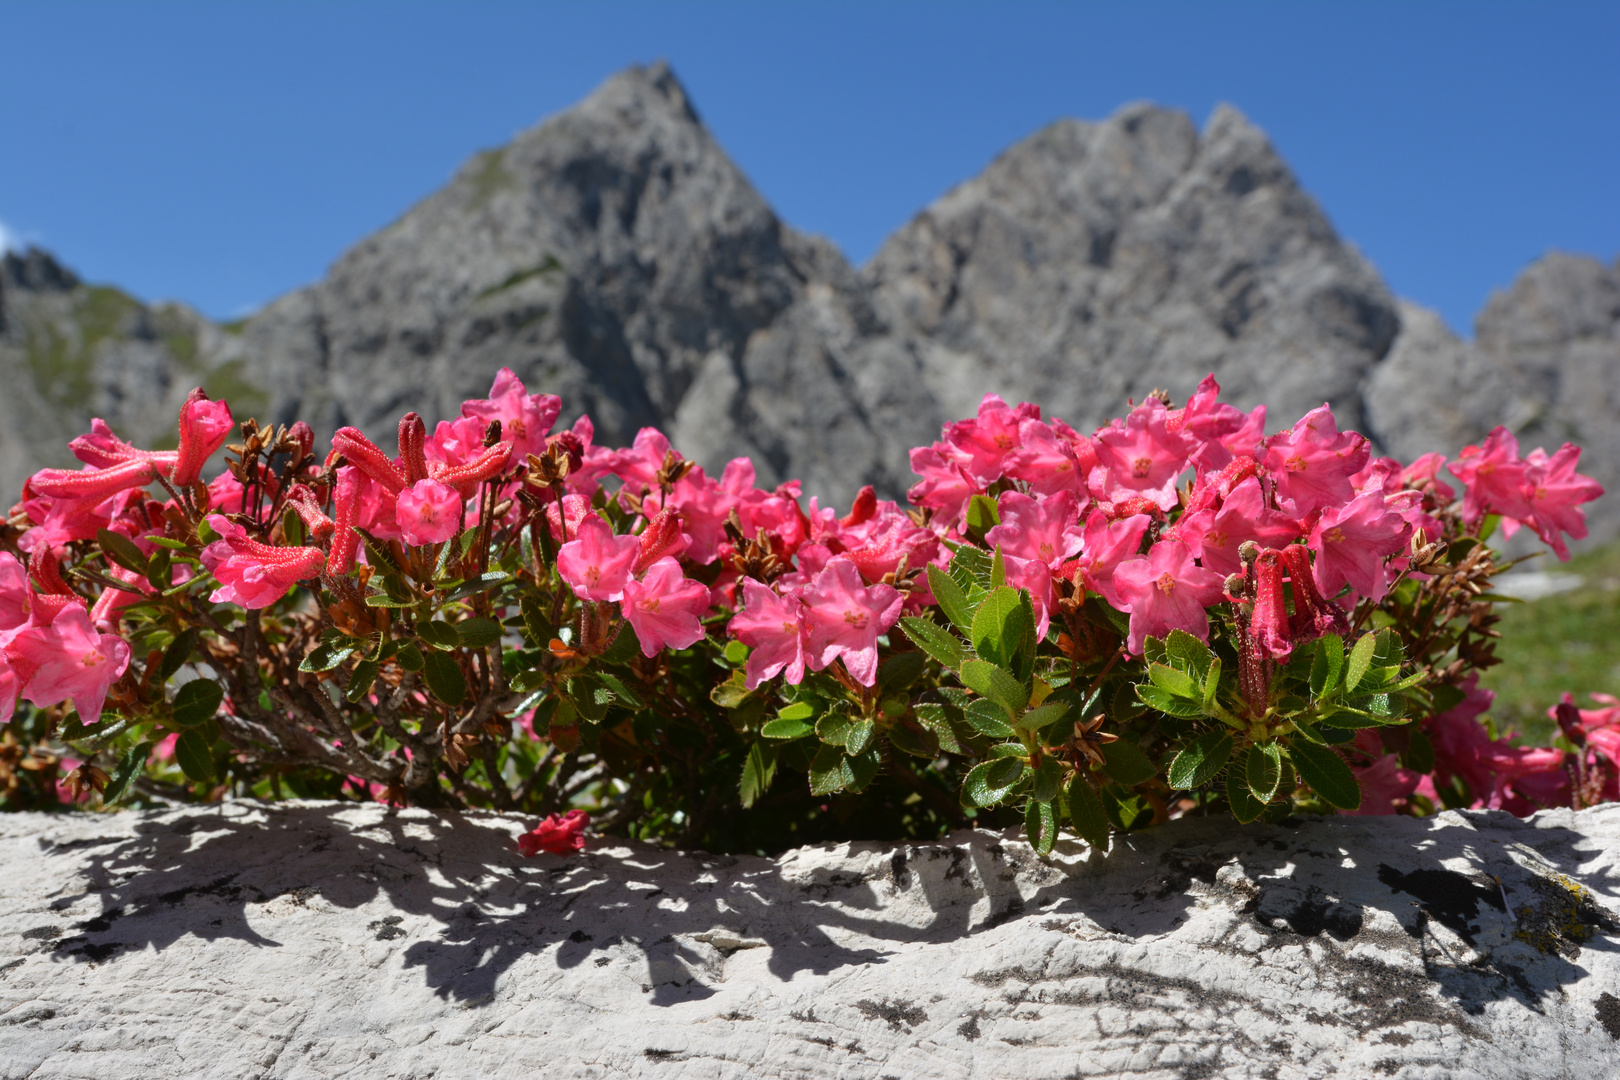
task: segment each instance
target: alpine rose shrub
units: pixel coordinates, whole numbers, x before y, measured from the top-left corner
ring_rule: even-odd
[[[913,455],[909,510],[863,488],[846,514],[803,498],[795,481],[764,490],[745,458],[712,477],[647,428],[625,449],[597,445],[589,418],[554,431],[562,404],[502,370],[489,394],[431,430],[416,412],[401,418],[395,454],[344,427],[322,453],[309,426],[241,424],[222,473],[205,481],[204,465],[237,428],[227,405],[196,390],[180,410],[178,451],[138,450],[99,421],[69,446],[85,467],[35,473],[10,515],[0,560],[0,775],[5,799],[195,800],[286,794],[526,811],[544,819],[519,842],[524,854],[577,852],[587,828],[729,850],[766,850],[824,838],[929,837],[968,821],[1021,824],[1042,853],[1068,828],[1089,844],[1191,812],[1274,819],[1294,811],[1427,814],[1443,807],[1580,807],[1620,796],[1620,702],[1556,703],[1557,745],[1524,747],[1488,728],[1478,674],[1496,661],[1493,533],[1529,528],[1563,558],[1600,486],[1577,472],[1578,448],[1522,452],[1504,428],[1449,461],[1433,453],[1403,466],[1339,425],[1327,404],[1268,436],[1265,412],[1224,405],[1212,376],[1179,408],[1159,391],[1090,435],[994,396]]]

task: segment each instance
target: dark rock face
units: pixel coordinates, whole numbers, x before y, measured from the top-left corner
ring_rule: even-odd
[[[468,162],[447,186],[344,255],[322,282],[284,297],[230,333],[175,305],[148,309],[112,290],[85,287],[41,252],[7,259],[0,277],[0,370],[21,389],[0,403],[0,476],[12,489],[98,414],[135,439],[167,438],[180,395],[198,380],[246,416],[309,419],[323,436],[349,422],[387,442],[402,411],[449,419],[504,366],[564,400],[565,419],[589,412],[602,443],[627,444],[642,425],[661,426],[678,447],[713,471],[734,455],[754,458],[763,484],[798,476],[807,494],[844,504],[863,482],[899,498],[912,480],[905,451],[936,438],[941,423],[972,413],[985,391],[1032,402],[1084,429],[1105,421],[1157,386],[1181,398],[1210,370],[1239,405],[1267,404],[1276,429],[1325,401],[1395,455],[1461,447],[1501,421],[1522,430],[1528,446],[1572,439],[1588,447],[1584,467],[1612,488],[1620,482],[1620,315],[1620,270],[1560,255],[1539,262],[1480,315],[1477,346],[1460,343],[1431,312],[1396,302],[1372,267],[1343,241],[1261,132],[1230,107],[1218,109],[1201,135],[1184,113],[1133,104],[1102,123],[1060,121],[1021,142],[899,229],[860,272],[828,243],[785,226],[707,132],[673,74],[661,65],[618,74],[580,104]],[[1594,531],[1608,535],[1620,526],[1599,504]]]

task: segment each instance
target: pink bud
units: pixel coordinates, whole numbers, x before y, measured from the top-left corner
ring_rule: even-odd
[[[201,388],[195,388],[180,410],[178,457],[170,478],[176,486],[187,486],[199,479],[203,465],[224,442],[235,425],[226,401],[212,402]]]
[[[675,511],[666,508],[653,517],[639,538],[639,550],[632,572],[639,575],[660,558],[674,552],[670,551],[683,541],[679,518]]]
[[[471,497],[481,483],[498,475],[503,471],[512,454],[512,443],[500,442],[483,450],[477,457],[459,466],[448,466],[435,461],[430,467],[433,479],[454,488],[464,497]]]
[[[419,414],[412,412],[407,414],[399,421],[398,440],[400,460],[408,483],[415,484],[428,478],[428,469],[425,454],[426,433],[425,424]]]
[[[27,481],[24,496],[46,496],[55,498],[103,500],[129,488],[142,487],[152,482],[155,472],[153,462],[137,459],[112,467],[79,471],[52,469],[41,469]]]
[[[397,494],[406,487],[405,477],[391,459],[357,429],[352,427],[342,427],[334,435],[332,441],[333,448],[347,459],[351,464],[391,493]]]
[[[346,574],[354,565],[360,538],[354,528],[360,508],[360,472],[352,466],[343,466],[338,471],[334,494],[335,526],[327,561],[327,573],[335,578]]]

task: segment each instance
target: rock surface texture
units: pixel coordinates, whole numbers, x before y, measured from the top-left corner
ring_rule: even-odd
[[[1620,1074],[1619,807],[1542,813],[1525,822],[1493,812],[1448,813],[1429,820],[1345,818],[1248,829],[1190,820],[1120,839],[1106,856],[1066,847],[1044,863],[1019,841],[968,831],[928,845],[857,844],[798,849],[774,859],[693,855],[604,840],[580,856],[521,858],[513,849],[522,821],[493,814],[452,817],[347,804],[236,804],[121,815],[10,815],[0,820],[5,877],[0,887],[0,1075],[8,1077],[768,1077],[1045,1078],[1596,1077]]]
[[[682,450],[716,473],[731,456],[753,457],[763,484],[797,476],[807,493],[844,504],[864,482],[899,498],[913,480],[905,455],[994,391],[1089,429],[1159,386],[1182,398],[1211,370],[1238,405],[1268,404],[1276,428],[1325,401],[1391,453],[1457,449],[1504,421],[1554,448],[1566,437],[1584,442],[1587,470],[1613,489],[1620,481],[1620,268],[1553,254],[1485,307],[1474,345],[1462,343],[1431,313],[1396,301],[1372,266],[1341,239],[1262,132],[1229,106],[1218,108],[1201,133],[1184,113],[1138,103],[1097,124],[1064,119],[1021,141],[898,230],[860,271],[828,243],[785,225],[713,138],[668,67],[627,69],[579,104],[467,162],[447,186],[341,257],[324,280],[286,296],[229,333],[175,304],[149,310],[112,290],[88,290],[43,257],[8,259],[0,280],[0,370],[24,389],[0,410],[0,480],[13,490],[95,414],[140,439],[197,378],[264,420],[308,419],[322,435],[351,422],[386,443],[401,412],[415,407],[431,422],[452,416],[504,366],[595,420],[600,441],[627,445],[642,425],[661,426]],[[1620,500],[1593,508],[1595,534],[1620,533]]]

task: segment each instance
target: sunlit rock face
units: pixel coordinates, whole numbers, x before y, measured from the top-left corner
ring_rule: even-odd
[[[581,856],[521,858],[514,838],[533,822],[492,814],[445,815],[367,805],[231,803],[161,812],[1,817],[0,1075],[98,1077],[330,1076],[975,1077],[1602,1077],[1620,1072],[1619,903],[1620,807],[1544,812],[1526,821],[1487,811],[1427,818],[1337,818],[1259,827],[1190,819],[1118,839],[1107,855],[1064,844],[1045,862],[1015,838],[968,831],[925,845],[852,844],[791,850],[774,858],[690,854],[596,839]]]
[[[1101,122],[1059,121],[1021,141],[896,230],[864,269],[852,267],[832,244],[784,224],[712,136],[673,72],[657,65],[623,71],[573,107],[467,162],[446,186],[340,257],[322,281],[281,298],[244,323],[219,328],[179,305],[145,306],[111,289],[86,287],[44,256],[7,256],[0,277],[0,371],[14,391],[0,402],[0,480],[14,491],[32,467],[63,463],[65,442],[97,414],[136,440],[172,438],[172,411],[199,380],[247,416],[312,422],[320,436],[351,423],[386,443],[403,411],[449,419],[504,366],[565,401],[564,421],[589,412],[601,443],[628,444],[642,425],[661,426],[683,451],[716,473],[732,456],[751,456],[763,484],[800,477],[806,494],[845,504],[863,483],[899,498],[912,481],[906,451],[937,437],[941,423],[972,413],[986,391],[1036,403],[1083,430],[1106,421],[1159,387],[1181,400],[1212,370],[1237,405],[1268,404],[1273,430],[1328,400],[1344,426],[1365,429],[1386,452],[1455,451],[1501,422],[1523,432],[1527,448],[1574,439],[1588,448],[1583,468],[1612,489],[1620,475],[1620,268],[1551,254],[1485,307],[1474,344],[1461,342],[1433,314],[1395,300],[1374,268],[1342,239],[1263,133],[1231,107],[1219,107],[1200,131],[1185,113],[1134,103]],[[1595,535],[1620,532],[1620,508],[1592,507]]]

